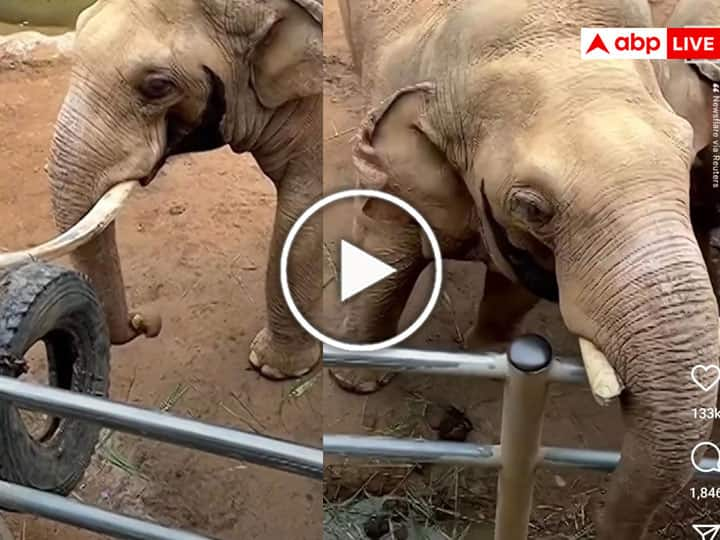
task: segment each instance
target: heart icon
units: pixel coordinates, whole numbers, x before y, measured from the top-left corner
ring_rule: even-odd
[[[691,378],[695,384],[703,390],[707,392],[720,383],[720,367],[713,365],[706,366],[702,365],[697,365],[692,369]],[[709,385],[702,381],[710,381]]]

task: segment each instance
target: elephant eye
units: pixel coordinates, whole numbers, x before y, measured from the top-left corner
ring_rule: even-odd
[[[531,190],[527,189],[516,189],[511,192],[509,200],[509,208],[512,215],[529,226],[533,228],[541,227],[550,222],[553,216],[553,208],[546,198]]]
[[[164,74],[158,73],[152,73],[147,75],[140,85],[139,90],[145,98],[152,100],[158,100],[166,97],[175,91],[176,87],[174,81]]]

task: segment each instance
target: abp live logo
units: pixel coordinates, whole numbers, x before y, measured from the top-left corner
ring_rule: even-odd
[[[720,60],[720,27],[687,27],[685,28],[582,28],[581,33],[581,58],[586,59],[651,59],[716,60]]]

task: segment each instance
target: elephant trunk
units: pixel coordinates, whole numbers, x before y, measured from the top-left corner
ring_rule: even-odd
[[[618,540],[643,538],[654,511],[690,480],[693,470],[690,458],[693,447],[709,437],[713,421],[699,419],[692,413],[695,408],[714,407],[718,390],[705,392],[692,382],[691,373],[695,365],[717,366],[720,349],[718,338],[718,309],[706,267],[691,228],[681,195],[663,208],[648,208],[651,199],[646,197],[633,204],[623,200],[623,208],[608,214],[561,247],[557,261],[563,316],[570,330],[594,343],[614,367],[626,389],[621,398],[626,430],[622,450],[622,461],[612,480],[598,538]],[[644,209],[633,216],[626,215],[632,207]]]
[[[77,97],[69,95],[60,113],[52,142],[48,169],[55,222],[60,232],[64,232],[75,224],[84,216],[111,185],[104,173],[109,169],[108,164],[113,163],[112,144],[94,144],[90,141],[97,141],[100,127],[92,127],[81,112],[84,106]],[[105,313],[112,344],[123,344],[133,339],[138,334],[131,326],[116,240],[115,224],[113,223],[104,232],[76,250],[71,257],[76,268],[88,276],[96,290]]]

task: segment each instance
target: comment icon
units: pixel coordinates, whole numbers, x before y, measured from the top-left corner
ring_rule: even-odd
[[[692,466],[698,471],[702,473],[720,473],[720,447],[712,442],[702,442],[694,447],[691,456]],[[703,459],[704,454],[707,453],[707,457]]]

